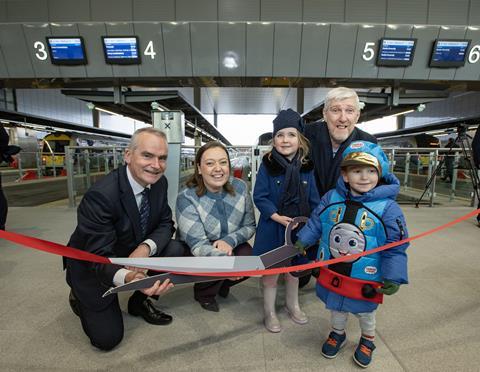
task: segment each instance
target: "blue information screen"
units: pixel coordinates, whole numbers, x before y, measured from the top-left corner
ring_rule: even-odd
[[[433,49],[430,64],[430,66],[435,67],[454,67],[463,66],[465,62],[466,53],[470,42],[470,40],[436,40]]]
[[[381,42],[377,60],[377,65],[384,66],[408,66],[412,63],[413,59],[414,51],[415,47],[416,39],[382,39]]]
[[[80,37],[56,38],[52,37],[48,37],[47,40],[50,52],[52,63],[57,64],[86,64],[86,57],[84,48],[83,41]]]
[[[139,63],[138,38],[133,36],[134,37],[103,37],[104,48],[106,61],[108,63],[120,64]]]

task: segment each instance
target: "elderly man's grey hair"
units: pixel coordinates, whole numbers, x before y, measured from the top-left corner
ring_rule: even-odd
[[[131,138],[131,140],[128,147],[132,151],[136,149],[138,145],[138,138],[140,134],[145,133],[149,133],[157,136],[163,138],[166,142],[167,140],[166,136],[164,132],[156,128],[152,127],[145,127],[139,129],[134,132]]]
[[[358,111],[361,110],[361,107],[357,93],[352,89],[345,87],[338,87],[330,90],[327,94],[324,105],[324,110],[328,109],[333,101],[341,101],[347,99],[353,98],[355,102],[355,106]]]

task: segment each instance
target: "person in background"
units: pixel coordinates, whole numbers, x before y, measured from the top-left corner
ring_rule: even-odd
[[[340,165],[342,158],[342,154],[352,141],[362,140],[377,143],[376,138],[356,127],[360,114],[360,102],[357,94],[354,90],[344,87],[338,87],[330,90],[327,94],[324,102],[323,115],[323,120],[305,125],[305,136],[310,141],[311,155],[315,171],[315,178],[317,187],[320,197],[323,197],[329,190],[334,189],[340,174]],[[300,278],[300,287],[306,286],[310,278],[308,275]],[[315,255],[315,253],[312,249],[309,253]]]
[[[0,123],[0,163],[4,162],[8,164],[12,162],[13,160],[12,156],[17,154],[21,149],[20,147],[13,145],[8,145],[9,141],[9,136],[5,128]],[[6,198],[4,194],[2,186],[1,173],[0,174],[0,230],[5,230],[5,226],[8,212],[8,203]]]
[[[231,165],[228,151],[221,143],[214,141],[204,145],[197,151],[194,164],[194,173],[186,184],[186,188],[179,193],[176,203],[176,216],[179,238],[186,243],[193,256],[244,256],[251,255],[252,249],[248,241],[255,232],[255,222],[253,205],[247,184],[242,180],[231,177]],[[208,311],[219,312],[219,306],[216,300],[217,293],[224,298],[228,296],[231,287],[246,278],[232,278],[224,280],[217,280],[194,284],[194,299],[200,303],[201,307]]]
[[[85,194],[77,210],[77,226],[68,243],[69,246],[105,257],[129,257],[136,258],[154,256],[183,256],[184,248],[182,243],[171,239],[175,230],[169,205],[167,199],[167,181],[164,175],[168,153],[167,141],[164,133],[157,129],[146,127],[135,132],[125,153],[125,164],[114,170],[92,186]],[[92,345],[102,350],[109,351],[122,341],[124,331],[123,317],[117,294],[102,297],[103,293],[111,287],[116,286],[146,277],[146,270],[136,268],[92,263],[71,259],[65,259],[66,279],[71,289],[69,299],[72,310],[80,319],[84,331],[90,339]],[[156,297],[165,293],[173,286],[168,279],[163,282],[157,281],[152,287],[139,291],[135,291],[128,301],[128,313],[133,316],[140,316],[148,323],[158,325],[166,325],[172,322],[172,317],[156,308],[148,297]]]
[[[449,153],[445,153],[445,159],[444,163],[445,167],[445,173],[443,178],[442,176],[442,180],[446,182],[450,183],[453,181],[454,161],[454,155],[452,151],[447,152]],[[454,140],[451,136],[445,146],[445,148],[446,148],[450,150],[454,147]]]
[[[473,138],[472,143],[473,160],[477,170],[480,169],[480,124],[477,128],[477,129]],[[480,228],[480,214],[478,214],[476,218],[477,220],[478,225]],[[480,201],[479,199],[477,209],[480,209]]]
[[[320,238],[319,260],[325,260],[341,258],[371,250],[389,243],[400,241],[408,237],[404,215],[395,200],[399,192],[400,182],[389,170],[388,158],[378,145],[365,141],[354,141],[346,148],[342,156],[341,173],[336,188],[325,195],[307,223],[298,234],[298,239],[295,244],[301,252]],[[335,358],[346,342],[346,335],[345,331],[349,313],[353,314],[358,318],[361,331],[361,338],[353,356],[354,361],[362,367],[367,367],[372,359],[372,354],[375,349],[376,310],[384,294],[391,295],[397,292],[400,285],[408,283],[406,250],[410,243],[405,243],[383,251],[321,267],[316,289],[317,295],[331,312],[331,331],[321,350],[323,356],[330,359]]]
[[[284,244],[285,228],[294,217],[301,216],[310,216],[310,212],[319,204],[320,200],[316,189],[313,171],[313,165],[308,157],[309,152],[308,141],[302,134],[304,127],[303,120],[297,112],[290,109],[281,111],[273,121],[273,149],[264,155],[257,176],[253,195],[255,204],[260,212],[260,216],[253,249],[254,256],[263,254]],[[264,301],[264,324],[267,330],[275,333],[281,331],[281,325],[276,313],[275,305],[279,275],[266,275],[262,277]],[[288,272],[285,276],[286,296],[286,310],[293,321],[299,324],[305,324],[308,320],[306,315],[300,308],[298,298],[298,285],[299,279]]]

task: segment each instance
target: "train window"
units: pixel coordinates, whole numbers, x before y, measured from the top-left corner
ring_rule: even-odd
[[[44,140],[43,152],[65,153],[65,147],[70,145],[70,142],[67,140],[59,140],[55,141],[49,140],[51,141]]]

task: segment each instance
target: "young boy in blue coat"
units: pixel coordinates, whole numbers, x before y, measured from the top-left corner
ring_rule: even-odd
[[[389,163],[387,157],[378,145],[365,141],[357,141],[351,143],[344,152],[341,167],[341,175],[334,190],[329,191],[322,199],[319,206],[315,209],[305,227],[299,232],[296,244],[301,250],[320,239],[318,260],[326,260],[348,256],[370,250],[388,243],[402,240],[408,236],[404,216],[395,199],[399,191],[399,181],[389,170]],[[409,244],[405,243],[390,249],[320,268],[320,274],[317,280],[317,295],[331,312],[331,332],[322,347],[322,354],[327,358],[335,358],[346,342],[345,329],[349,313],[354,314],[359,320],[361,331],[361,337],[353,357],[356,363],[365,368],[370,364],[375,346],[375,315],[378,304],[382,302],[383,294],[390,295],[398,291],[399,285],[407,283],[407,259],[406,250]]]

